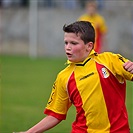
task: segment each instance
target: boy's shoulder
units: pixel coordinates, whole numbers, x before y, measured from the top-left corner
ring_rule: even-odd
[[[116,56],[116,54],[112,52],[103,52],[101,53],[97,53],[95,57],[98,58],[107,58],[111,57]]]
[[[120,61],[124,63],[128,61],[128,59],[121,55],[122,54],[111,52],[105,52],[98,54],[98,56],[94,58],[96,59],[100,60],[98,59],[108,61],[113,63],[117,62],[118,63]]]
[[[74,69],[74,65],[72,64],[66,64],[66,67],[58,73],[58,77],[62,77],[60,78],[65,77],[69,77],[73,71]]]
[[[102,52],[104,53],[99,53],[98,56],[101,57],[105,57],[110,58],[108,57],[112,58],[121,56],[121,55],[116,53],[110,52]]]

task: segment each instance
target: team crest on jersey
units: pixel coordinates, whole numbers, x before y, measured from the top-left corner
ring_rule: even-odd
[[[109,73],[107,69],[104,67],[101,69],[101,73],[103,77],[104,78],[108,78],[109,77]]]

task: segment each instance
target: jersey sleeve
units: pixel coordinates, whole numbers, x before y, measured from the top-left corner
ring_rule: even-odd
[[[44,111],[45,114],[54,116],[55,117],[60,120],[62,120],[66,119],[66,115],[68,110],[71,105],[71,103],[68,96],[65,86],[65,85],[62,80],[60,76],[58,74],[56,81],[55,80],[54,84],[52,88],[52,91],[49,99],[45,110]]]
[[[114,58],[112,59],[113,69],[118,79],[119,78],[120,80],[120,77],[123,77],[124,79],[132,81],[133,77],[133,74],[132,74],[124,69],[123,64],[128,61],[130,61],[119,54],[113,54]]]

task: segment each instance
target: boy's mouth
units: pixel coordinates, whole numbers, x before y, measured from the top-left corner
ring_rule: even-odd
[[[72,55],[70,53],[66,53],[68,55]]]
[[[67,52],[66,55],[69,57],[73,55]]]

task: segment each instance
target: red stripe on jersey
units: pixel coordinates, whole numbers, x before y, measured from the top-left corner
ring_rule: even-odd
[[[76,108],[77,112],[76,119],[72,126],[73,128],[72,127],[72,132],[70,133],[87,133],[87,129],[86,122],[85,112],[82,107],[83,103],[82,104],[82,99],[79,92],[77,87],[76,84],[74,73],[73,73],[70,78],[68,82],[68,91],[70,98],[72,102]]]
[[[130,131],[129,132],[128,118],[126,109],[125,104],[125,93],[126,83],[119,83],[115,76],[104,66],[97,63],[96,62],[96,67],[97,67],[100,79],[102,89],[106,105],[111,128],[110,129],[110,133],[129,133]],[[106,68],[107,72],[108,70],[109,76],[105,78],[104,79],[104,75],[102,71],[102,68]]]
[[[52,111],[48,109],[45,109],[44,112],[44,114],[50,115],[60,120],[65,120],[66,119],[66,115],[62,114],[59,114]]]

